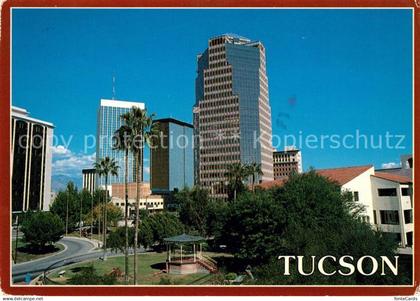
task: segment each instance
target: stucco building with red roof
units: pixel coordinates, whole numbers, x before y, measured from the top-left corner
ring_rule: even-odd
[[[354,200],[364,206],[365,210],[361,217],[362,220],[371,224],[374,228],[390,234],[399,242],[400,246],[399,253],[412,254],[413,232],[413,211],[412,182],[411,178],[401,175],[375,171],[373,164],[372,165],[357,166],[315,170],[317,173],[335,182],[341,186],[342,191],[347,191],[352,193]],[[256,186],[265,189],[282,186],[287,181],[287,177],[282,179],[261,183]]]

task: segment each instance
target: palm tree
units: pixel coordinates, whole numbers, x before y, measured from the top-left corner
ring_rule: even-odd
[[[263,173],[261,169],[261,164],[259,164],[255,162],[252,163],[247,165],[249,175],[252,176],[252,184],[251,182],[252,191],[255,192],[255,182],[256,178],[263,175]]]
[[[103,260],[106,260],[106,252],[107,248],[106,246],[107,224],[107,214],[108,192],[108,178],[111,174],[111,176],[117,176],[119,167],[114,159],[108,157],[104,157],[99,161],[94,163],[94,166],[98,175],[105,177],[105,198],[103,230],[103,245],[104,253]]]
[[[131,124],[129,117],[129,115],[123,114],[121,117],[125,124],[115,131],[114,136],[115,139],[113,148],[124,152],[125,156],[125,176],[124,180],[125,188],[125,281],[128,285],[129,278],[128,277],[129,272],[128,263],[129,236],[128,229],[128,205],[129,207],[128,198],[128,159],[129,153],[132,149],[132,140],[131,138],[132,130],[130,126]]]
[[[247,166],[239,162],[235,163],[233,163],[229,165],[228,165],[226,174],[225,175],[228,179],[229,185],[233,191],[234,193],[234,200],[236,201],[238,191],[243,188],[243,182],[249,175],[248,169]]]
[[[143,149],[145,144],[152,146],[155,137],[158,131],[156,123],[153,123],[154,114],[148,115],[146,109],[141,109],[133,106],[131,110],[122,116],[126,124],[130,129],[131,133],[132,149],[135,159],[135,168],[136,190],[136,202],[135,209],[136,213],[135,222],[134,245],[134,285],[137,285],[137,251],[138,241],[139,219],[140,184],[143,179],[143,167],[144,153]]]

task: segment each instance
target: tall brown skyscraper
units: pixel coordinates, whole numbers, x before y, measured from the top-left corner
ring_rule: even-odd
[[[266,74],[265,48],[261,42],[251,40],[232,34],[225,34],[208,40],[208,47],[197,59],[196,102],[193,109],[196,140],[194,157],[195,161],[195,182],[210,190],[214,197],[226,197],[226,179],[225,174],[228,165],[235,162],[250,163],[254,162],[260,163],[264,175],[257,180],[269,181],[273,179],[273,170],[271,112],[268,93],[268,80]]]

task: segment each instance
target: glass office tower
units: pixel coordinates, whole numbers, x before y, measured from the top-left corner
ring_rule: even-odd
[[[118,176],[113,176],[109,178],[109,184],[118,183],[124,183],[124,172],[125,164],[124,157],[125,155],[123,151],[114,150],[112,138],[115,132],[122,124],[121,115],[129,111],[133,106],[141,109],[145,109],[144,103],[134,102],[115,100],[101,99],[98,112],[97,127],[96,159],[97,163],[101,158],[109,157],[115,159],[119,167],[120,167]],[[128,182],[135,182],[135,162],[132,153],[129,153],[128,164]],[[97,177],[97,184],[101,186],[105,185],[105,177]],[[144,169],[140,165],[141,171]]]
[[[268,92],[268,80],[266,74],[265,48],[261,42],[251,40],[232,34],[226,34],[209,40],[207,49],[197,57],[196,100],[193,110],[196,145],[194,152],[194,162],[195,182],[209,189],[213,196],[226,198],[226,169],[229,164],[237,162],[248,163],[255,162],[261,164],[263,175],[257,181],[264,181],[273,180],[273,171],[271,113]]]
[[[154,193],[168,194],[176,189],[181,190],[186,187],[190,188],[194,185],[193,158],[193,125],[171,118],[165,119],[159,119],[155,121],[159,126],[159,130],[161,134],[160,142],[151,151],[151,188]]]

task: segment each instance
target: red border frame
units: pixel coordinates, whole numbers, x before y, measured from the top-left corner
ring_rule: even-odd
[[[0,207],[0,239],[2,243],[0,250],[1,288],[6,294],[24,295],[50,295],[54,296],[75,295],[81,296],[86,295],[160,295],[164,296],[173,295],[204,295],[225,296],[236,295],[240,296],[249,295],[258,295],[271,296],[282,295],[286,296],[293,295],[314,295],[318,296],[327,295],[345,296],[349,295],[356,296],[413,295],[420,283],[420,276],[419,269],[414,269],[414,286],[410,287],[358,287],[285,287],[211,287],[134,287],[128,286],[123,288],[119,287],[50,287],[44,286],[16,287],[10,285],[10,255],[8,251],[10,246],[10,206],[9,201],[10,189],[7,176],[3,176],[0,188],[0,194],[3,198]],[[344,0],[302,0],[298,2],[291,0],[265,0],[263,4],[258,0],[160,0],[158,4],[151,0],[119,0],[109,5],[116,7],[230,7],[372,7],[409,7],[414,8],[414,29],[415,33],[414,50],[415,58],[419,53],[419,43],[420,39],[416,39],[419,22],[419,16],[420,0]],[[0,63],[1,69],[0,78],[1,88],[0,93],[2,105],[0,107],[0,137],[4,143],[0,143],[0,175],[10,175],[10,51],[10,7],[107,7],[105,1],[95,0],[10,0],[3,3],[1,13],[1,44]],[[415,106],[414,117],[414,128],[416,129],[420,121],[420,106]],[[415,229],[415,249],[420,248],[420,229]],[[415,90],[414,101],[418,101],[420,81],[414,81]],[[419,64],[415,59],[414,64],[414,76],[416,80],[419,73]],[[420,254],[418,250],[414,255],[414,263],[420,263]],[[420,149],[420,139],[414,139],[414,150]],[[420,203],[415,207],[415,215],[420,217]],[[414,174],[420,166],[420,162],[414,161]],[[420,188],[414,185],[415,195],[420,195]],[[414,131],[414,138],[418,135]]]

